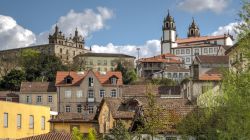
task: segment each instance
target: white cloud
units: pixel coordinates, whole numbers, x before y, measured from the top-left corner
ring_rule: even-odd
[[[92,50],[93,52],[102,53],[121,53],[131,55],[137,57],[138,53],[137,48],[140,48],[140,58],[144,57],[148,57],[161,54],[160,53],[160,41],[158,40],[149,40],[143,45],[115,45],[111,43],[108,44],[104,46],[96,45],[92,45]]]
[[[183,0],[179,2],[178,5],[179,8],[192,13],[197,12],[205,11],[208,10],[218,13],[222,12],[228,5],[230,0]]]
[[[16,21],[11,17],[2,15],[0,15],[0,50],[16,48],[25,47],[35,42],[36,40],[35,34],[31,31],[22,27],[23,26],[18,25]]]
[[[235,28],[241,23],[239,22],[234,22],[230,23],[224,26],[221,26],[215,31],[210,35],[214,35],[212,36],[227,34],[229,32],[230,35],[234,35],[233,36],[236,40],[237,35],[236,34],[237,29]]]
[[[97,7],[97,10],[89,9],[87,9],[81,12],[77,12],[73,10],[70,10],[65,16],[61,16],[58,21],[57,24],[60,30],[67,36],[71,35],[70,34],[74,35],[75,28],[77,27],[78,30],[80,35],[82,35],[85,37],[91,36],[91,33],[105,28],[106,26],[105,22],[113,17],[114,15],[113,11],[107,8],[103,7]],[[37,38],[38,38],[37,44],[46,43],[48,42],[47,37],[48,39],[49,32],[53,34],[55,25],[53,25],[50,30],[51,31],[46,31],[39,34]]]

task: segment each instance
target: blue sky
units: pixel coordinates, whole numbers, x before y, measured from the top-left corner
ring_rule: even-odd
[[[193,16],[200,27],[202,35],[218,34],[223,32],[227,29],[231,29],[229,24],[237,22],[237,12],[241,9],[241,4],[240,0],[125,0],[44,0],[5,0],[0,2],[0,15],[11,17],[22,30],[20,32],[30,31],[32,35],[23,34],[23,38],[30,38],[19,43],[20,39],[11,44],[7,42],[0,44],[3,49],[26,46],[37,42],[42,43],[46,43],[47,36],[49,32],[51,33],[53,28],[52,26],[59,21],[59,27],[61,24],[62,31],[68,33],[74,30],[76,25],[86,38],[86,46],[94,46],[97,50],[97,52],[106,51],[103,47],[109,48],[110,46],[116,49],[110,52],[116,52],[118,47],[121,47],[123,51],[130,49],[134,52],[133,47],[148,47],[147,44],[153,43],[153,47],[158,46],[160,42],[151,42],[160,39],[162,33],[161,28],[163,20],[167,13],[168,8],[172,16],[174,16],[176,23],[178,35],[182,38],[186,37],[186,35],[188,26],[191,22]],[[7,36],[0,33],[0,41],[6,40]],[[1,24],[1,17],[0,20],[0,32],[3,27],[9,24],[5,22]],[[92,20],[92,16],[95,16],[96,20]],[[96,24],[95,28],[89,26]],[[216,33],[219,27],[221,27],[220,31]],[[92,12],[86,12],[88,8]],[[88,27],[84,28],[87,23]],[[81,17],[78,19],[73,17]],[[153,54],[145,54],[146,56]]]

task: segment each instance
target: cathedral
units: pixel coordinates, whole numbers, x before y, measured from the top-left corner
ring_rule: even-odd
[[[179,38],[177,37],[175,21],[168,11],[167,15],[164,19],[162,28],[161,49],[161,54],[163,54],[170,53],[175,55],[181,57],[186,67],[190,66],[191,65],[193,60],[196,55],[212,55],[216,56],[225,55],[225,51],[230,48],[233,44],[233,37],[229,34],[220,35],[216,36],[201,36],[199,27],[193,18],[191,23],[188,28],[187,34],[187,38]]]
[[[80,35],[79,34],[78,30],[76,29],[73,37],[69,36],[71,37],[66,38],[64,34],[62,32],[56,24],[54,31],[54,33],[48,37],[48,44],[44,44],[40,45],[30,46],[23,48],[19,48],[6,50],[0,51],[0,55],[3,57],[10,58],[12,58],[12,56],[18,56],[16,55],[22,51],[22,50],[29,49],[37,50],[38,51],[45,54],[54,55],[61,59],[61,60],[64,64],[68,64],[73,62],[73,58],[77,55],[87,53],[85,52],[89,52],[89,50],[85,49],[85,43],[84,38]]]

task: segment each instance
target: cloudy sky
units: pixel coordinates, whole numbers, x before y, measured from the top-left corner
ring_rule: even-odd
[[[233,34],[233,27],[239,23],[237,14],[241,7],[241,0],[38,0],[6,0],[0,2],[0,50],[23,47],[35,44],[44,44],[48,42],[48,35],[53,32],[54,27],[57,22],[60,29],[67,36],[74,33],[76,26],[85,39],[87,47],[92,46],[93,51],[98,52],[123,53],[136,56],[136,48],[141,48],[140,57],[156,55],[160,53],[160,44],[159,40],[162,34],[161,28],[163,20],[169,8],[171,14],[175,19],[178,36],[182,38],[186,37],[188,25],[190,24],[193,16],[199,26],[202,35],[214,35],[223,34],[229,30]]]

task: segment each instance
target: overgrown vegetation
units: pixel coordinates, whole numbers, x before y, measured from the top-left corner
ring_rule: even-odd
[[[246,70],[239,73],[237,73],[230,71],[225,73],[223,77],[222,84],[222,94],[216,98],[216,104],[201,108],[197,108],[194,112],[190,114],[179,124],[177,128],[179,132],[184,136],[193,136],[197,139],[208,140],[212,139],[229,140],[233,139],[236,140],[245,140],[250,138],[250,101],[250,72],[249,67]],[[237,46],[243,53],[248,62],[250,62],[249,56],[250,52],[250,16],[250,2],[244,0],[242,10],[240,13],[240,19],[244,22],[237,28],[240,30],[239,35]]]

